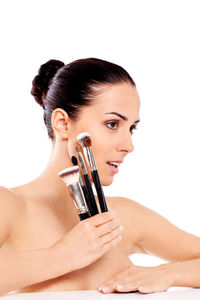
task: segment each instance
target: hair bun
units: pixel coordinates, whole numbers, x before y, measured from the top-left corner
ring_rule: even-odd
[[[32,86],[31,93],[34,97],[37,103],[43,107],[44,107],[44,105],[43,100],[47,92],[49,84],[52,78],[53,78],[57,71],[59,69],[65,65],[64,63],[58,60],[54,60],[52,59],[48,61],[45,64],[41,65],[40,69],[38,71],[38,75],[35,76],[32,82]]]

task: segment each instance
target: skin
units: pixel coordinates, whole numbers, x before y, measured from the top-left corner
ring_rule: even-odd
[[[114,178],[113,173],[109,171],[109,168],[106,162],[109,161],[123,161],[126,156],[134,150],[134,147],[132,143],[132,138],[130,130],[132,125],[139,119],[139,114],[140,102],[137,90],[130,85],[124,83],[123,85],[107,87],[104,90],[97,98],[92,105],[85,107],[80,115],[80,120],[75,122],[68,119],[69,132],[68,145],[68,152],[70,156],[76,155],[75,148],[75,143],[77,135],[81,132],[89,132],[91,137],[93,150],[98,171],[100,175],[102,185],[106,186],[111,184]],[[106,113],[115,111],[127,116],[128,121],[124,121],[119,117],[115,115]],[[59,109],[54,114],[60,114]],[[127,99],[124,101],[121,99]]]
[[[50,247],[56,243],[65,233],[68,242],[72,242],[73,229],[80,222],[72,200],[63,182],[58,176],[58,172],[72,165],[71,156],[76,155],[75,148],[77,134],[84,132],[90,132],[93,150],[102,185],[107,186],[113,182],[114,176],[106,161],[123,161],[127,155],[134,151],[133,138],[131,132],[134,124],[139,118],[140,100],[136,88],[129,84],[124,83],[119,85],[105,87],[90,106],[83,108],[80,113],[79,120],[75,122],[69,118],[66,112],[58,108],[52,113],[52,126],[55,136],[52,146],[52,152],[48,163],[42,174],[34,180],[24,185],[12,188],[8,190],[1,189],[0,194],[9,200],[9,207],[4,208],[9,211],[2,235],[2,248],[19,251],[30,249],[38,249]],[[119,224],[123,225],[123,231],[116,233],[123,238],[116,245],[93,263],[89,262],[84,268],[76,269],[61,276],[21,288],[16,292],[60,291],[65,290],[98,289],[102,293],[138,291],[145,293],[163,291],[174,285],[186,285],[186,280],[179,275],[189,266],[182,263],[177,265],[176,261],[197,260],[200,256],[200,239],[179,229],[158,214],[132,200],[121,197],[106,197],[107,204],[110,211],[114,212]],[[134,253],[154,254],[172,263],[149,268],[134,266],[128,256]],[[127,117],[126,121],[113,114],[106,114],[110,112],[117,112]],[[200,281],[195,274],[195,280],[188,286],[198,285]],[[69,255],[69,257],[73,258],[73,246]],[[175,240],[179,247],[174,247]]]

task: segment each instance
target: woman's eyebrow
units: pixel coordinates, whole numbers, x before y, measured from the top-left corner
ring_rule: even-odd
[[[119,114],[121,113],[115,112],[109,112],[104,114],[112,114],[116,115],[125,121],[128,121],[128,118],[126,116]],[[140,122],[140,120],[138,120],[134,122],[134,124]]]

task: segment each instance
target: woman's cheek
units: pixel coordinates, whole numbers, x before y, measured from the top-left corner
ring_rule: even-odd
[[[71,139],[68,139],[68,151],[70,158],[74,155],[75,157],[76,155],[76,143],[73,139],[69,138]]]

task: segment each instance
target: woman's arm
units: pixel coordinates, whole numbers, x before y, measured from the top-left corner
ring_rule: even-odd
[[[99,214],[80,222],[70,231],[48,248],[29,250],[14,251],[4,248],[0,249],[0,293],[1,295],[13,290],[19,289],[26,286],[31,285],[54,278],[58,277],[91,264],[120,242],[121,238],[121,231],[120,224],[113,212],[107,212]],[[0,187],[0,242],[2,246],[12,229],[12,220],[20,216],[21,203],[17,203],[6,189]],[[15,222],[15,227],[18,222]]]
[[[19,289],[25,286],[30,285],[46,280],[60,276],[62,272],[60,272],[60,267],[62,264],[61,257],[60,259],[58,253],[52,248],[47,248],[45,249],[34,250],[24,251],[11,251],[0,249],[0,295],[7,293],[12,290]],[[65,261],[65,271],[66,273],[70,271],[70,265],[68,270]]]
[[[51,248],[35,250],[21,251],[12,251],[2,248],[0,250],[0,293],[1,295],[8,292],[12,290],[18,289],[23,287],[29,285],[56,277],[61,274],[59,274],[58,266],[62,264],[57,253],[56,249]],[[14,198],[12,194],[8,189],[4,187],[0,187],[0,246],[2,246],[8,237],[9,237],[13,227],[16,226],[16,220],[22,215],[19,213],[25,209],[24,202]],[[66,267],[66,273],[68,270],[67,265]]]
[[[147,208],[132,200],[120,197],[115,199],[115,205],[119,207],[116,210],[120,211],[120,215],[124,215],[121,220],[121,223],[126,222],[124,227],[128,232],[128,237],[132,245],[132,249],[137,248],[141,250],[141,252],[159,257],[167,261],[182,261],[200,258],[200,237],[194,235],[180,229],[171,223],[162,216],[148,208]]]
[[[0,250],[0,294],[4,293],[43,281],[57,277],[82,268],[91,264],[119,243],[121,239],[121,234],[122,230],[118,221],[112,212],[105,212],[94,216],[80,222],[70,231],[66,233],[63,237],[48,248],[35,250],[23,251],[16,251]]]
[[[124,228],[128,228],[128,236],[132,243],[133,248],[138,248],[144,253],[156,255],[172,262],[153,267],[149,267],[131,266],[115,276],[104,282],[99,289],[102,293],[110,293],[116,291],[121,292],[138,291],[146,293],[166,291],[170,286],[200,287],[200,238],[179,229],[164,218],[151,210],[131,200],[123,198],[119,198],[115,200],[115,207],[118,206],[117,211],[121,206],[120,213],[125,224]]]
[[[168,276],[172,279],[172,283],[171,286],[178,286],[191,287],[200,288],[200,259],[195,259],[193,260],[183,261],[179,262],[169,263],[162,265],[163,267],[169,275]]]
[[[162,292],[173,286],[179,286],[200,288],[200,259],[195,259],[181,262],[169,263],[154,267],[147,267],[133,266],[126,269],[115,276],[106,281],[99,287],[99,291],[106,293],[111,293],[115,291],[122,292],[141,291],[139,292],[145,293]]]

